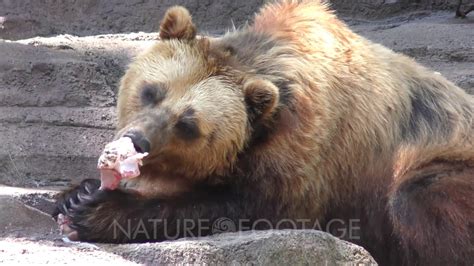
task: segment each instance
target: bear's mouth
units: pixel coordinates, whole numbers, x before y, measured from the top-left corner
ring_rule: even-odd
[[[150,143],[146,137],[141,133],[137,131],[132,131],[127,133],[122,137],[127,137],[131,139],[134,147],[137,153],[146,153],[150,151]]]
[[[139,146],[134,143],[133,142],[134,149],[135,149],[137,153],[144,153],[144,152]]]

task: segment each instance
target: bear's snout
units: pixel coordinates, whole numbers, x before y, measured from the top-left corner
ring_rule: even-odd
[[[150,152],[150,141],[145,137],[143,133],[135,130],[125,133],[123,137],[128,137],[131,139],[136,151],[140,153]]]

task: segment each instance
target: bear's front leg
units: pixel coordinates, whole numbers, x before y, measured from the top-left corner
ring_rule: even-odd
[[[99,190],[100,180],[86,179],[79,186],[61,194],[56,204],[56,209],[53,214],[62,230],[72,240],[95,242],[120,243],[157,241],[170,240],[182,237],[193,237],[209,235],[217,229],[212,226],[221,219],[231,223],[230,227],[236,224],[238,219],[244,219],[248,217],[243,210],[249,212],[249,208],[243,208],[236,199],[229,193],[218,190],[203,192],[196,192],[193,197],[185,200],[175,199],[171,200],[147,199],[139,195],[119,190]],[[223,228],[217,228],[218,232]]]

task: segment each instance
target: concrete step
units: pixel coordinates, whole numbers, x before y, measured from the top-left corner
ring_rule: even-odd
[[[111,130],[115,128],[116,119],[115,112],[116,112],[115,107],[69,107],[59,106],[57,107],[0,107],[0,123],[11,124],[45,126],[80,127],[88,128],[105,129]]]
[[[111,33],[132,32],[137,31],[154,32],[158,30],[159,22],[168,8],[175,5],[181,5],[187,7],[193,16],[193,20],[200,30],[224,32],[226,29],[243,25],[247,20],[251,19],[254,13],[266,0],[238,1],[231,0],[209,1],[182,0],[162,1],[127,0],[103,1],[88,0],[80,1],[57,0],[51,1],[12,0],[7,1],[0,1],[0,38],[15,40],[37,36],[49,36],[66,33],[84,36]]]
[[[60,50],[17,43],[1,42],[4,55],[0,60],[0,106],[20,106],[24,107],[37,106],[68,106],[72,107],[95,106],[105,107],[114,106],[118,80],[123,73],[124,66],[111,54],[107,56],[98,56],[95,61],[91,56],[85,56],[74,50]]]
[[[0,116],[0,180],[0,184],[4,184],[28,187],[49,186],[64,186],[85,178],[98,177],[98,172],[96,168],[97,158],[105,144],[114,136],[116,94],[119,80],[130,58],[145,43],[150,44],[150,38],[144,37],[137,39],[131,35],[89,37],[80,38],[72,36],[65,35],[52,38],[35,38],[16,42],[0,41]]]
[[[67,185],[85,178],[91,178],[98,177],[98,172],[96,168],[98,156],[105,145],[112,139],[114,131],[110,129],[87,127],[61,126],[50,126],[30,124],[0,124],[0,155],[0,184],[28,187]]]

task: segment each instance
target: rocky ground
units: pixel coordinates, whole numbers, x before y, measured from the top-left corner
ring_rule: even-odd
[[[59,189],[84,178],[97,176],[96,161],[100,151],[113,135],[117,84],[127,64],[134,55],[153,43],[157,35],[153,33],[135,33],[96,35],[107,31],[107,25],[89,23],[85,26],[71,26],[72,32],[83,37],[68,35],[51,36],[58,31],[52,15],[48,30],[32,27],[22,29],[26,24],[20,22],[15,33],[14,27],[2,32],[0,44],[0,148],[0,210],[0,263],[39,263],[98,262],[127,264],[156,262],[173,263],[182,258],[182,262],[242,263],[256,261],[271,264],[275,262],[285,263],[324,262],[371,262],[370,256],[358,247],[317,232],[263,232],[256,234],[224,235],[198,240],[184,240],[173,243],[134,245],[93,245],[62,242],[53,222],[45,213],[50,212],[52,195]],[[380,20],[346,19],[347,23],[357,32],[373,41],[381,43],[399,52],[412,56],[421,63],[441,73],[470,93],[474,94],[474,15],[463,20],[455,19],[452,11],[415,11]],[[2,1],[2,3],[18,4],[18,10],[26,7],[19,5],[25,1]],[[17,14],[16,21],[31,21],[23,15]],[[120,21],[123,31],[131,30]],[[208,25],[207,31],[220,33]],[[104,10],[99,15],[107,14],[106,6],[101,6]],[[101,28],[98,32],[91,31],[95,27]],[[32,37],[44,34],[50,37]]]

